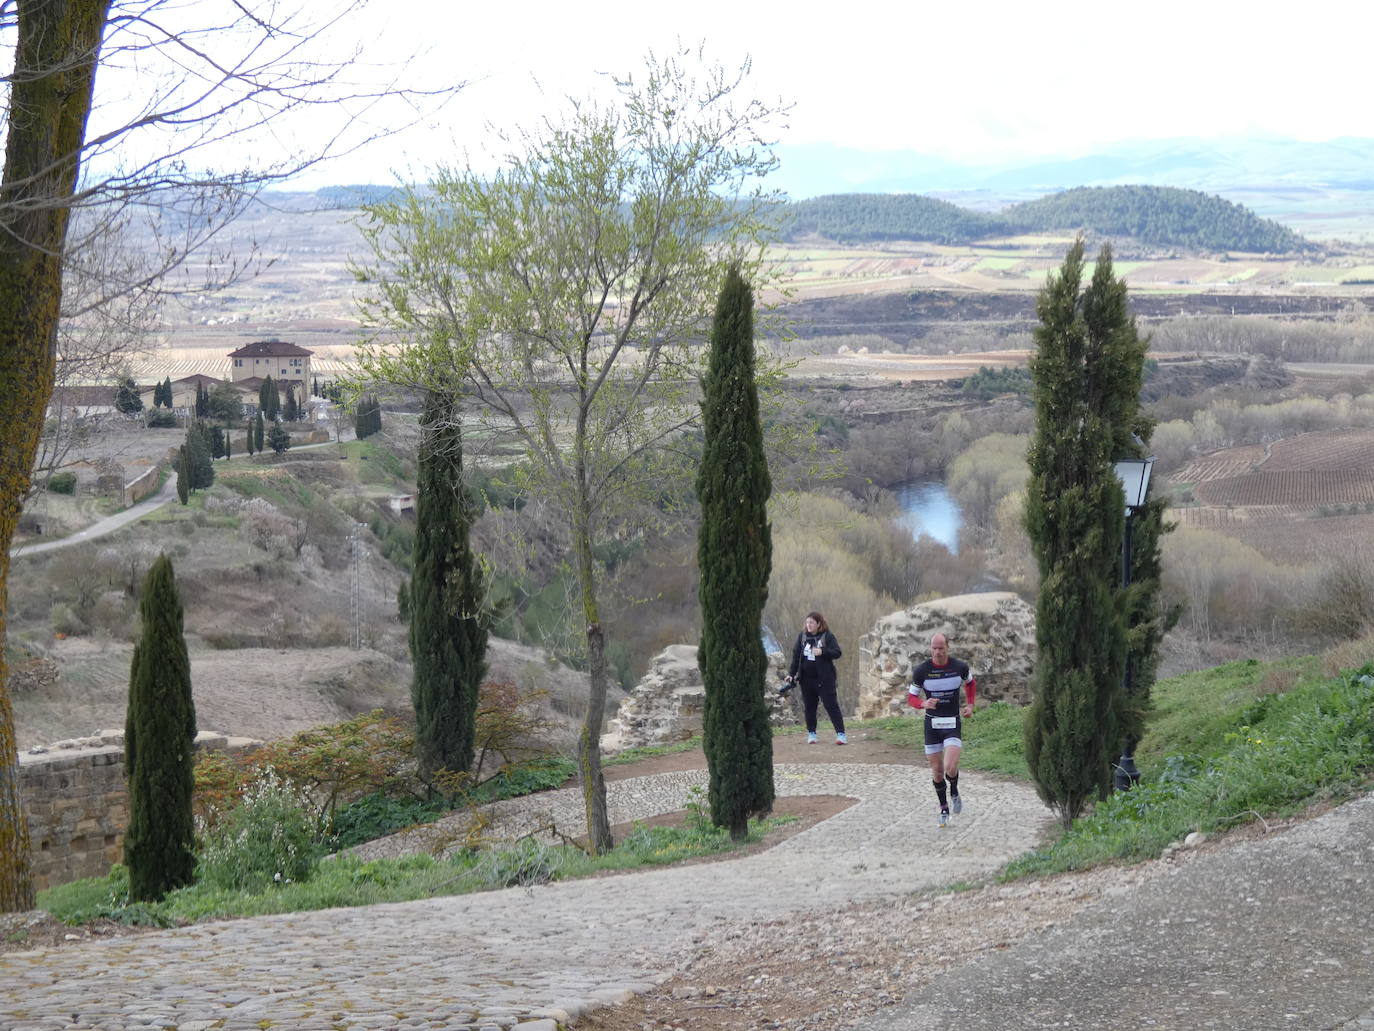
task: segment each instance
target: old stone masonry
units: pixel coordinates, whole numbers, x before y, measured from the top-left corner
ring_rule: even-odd
[[[63,948],[0,955],[0,1027],[11,1031],[176,1028],[180,1031],[290,1029],[508,1029],[545,1031],[663,981],[691,954],[747,921],[903,894],[989,873],[1034,843],[1050,818],[1029,787],[980,776],[967,790],[966,812],[942,832],[931,817],[927,771],[900,765],[799,764],[776,767],[778,795],[848,795],[858,804],[765,852],[734,860],[424,901],[220,922]],[[686,771],[608,784],[614,821],[680,809],[706,774]],[[580,804],[574,789],[541,800],[541,806],[575,812]]]

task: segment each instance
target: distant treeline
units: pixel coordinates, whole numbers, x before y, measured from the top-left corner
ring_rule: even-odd
[[[843,243],[901,239],[950,244],[970,243],[990,237],[1031,232],[1081,230],[1098,237],[1128,237],[1153,246],[1266,253],[1284,253],[1317,249],[1314,244],[1272,220],[1263,219],[1241,205],[1198,191],[1156,186],[1079,187],[1013,206],[994,214],[978,213],[938,199],[911,194],[836,194],[788,204],[783,234],[789,240],[814,234]]]

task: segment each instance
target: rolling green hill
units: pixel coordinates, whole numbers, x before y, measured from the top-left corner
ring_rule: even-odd
[[[1070,230],[1083,229],[1101,237],[1127,236],[1148,244],[1210,250],[1283,253],[1313,249],[1315,245],[1274,221],[1262,219],[1245,207],[1199,191],[1157,186],[1115,186],[1111,187],[1079,187],[1006,208],[1000,215],[1019,231]]]
[[[1029,232],[1082,230],[1099,237],[1129,237],[1148,245],[1203,250],[1229,250],[1266,253],[1287,253],[1316,249],[1316,245],[1275,222],[1260,218],[1245,207],[1199,191],[1156,186],[1079,187],[1016,205],[990,215],[917,194],[834,194],[788,204],[783,233],[785,240],[815,235],[841,242],[906,240],[963,245],[992,236]]]
[[[788,239],[814,234],[841,242],[857,242],[881,240],[916,240],[947,244],[967,243],[977,239],[1006,232],[1006,223],[948,202],[916,194],[869,194],[836,194],[818,197],[788,205],[785,234]]]

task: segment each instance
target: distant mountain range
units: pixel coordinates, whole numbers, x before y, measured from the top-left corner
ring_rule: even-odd
[[[842,192],[905,192],[927,194],[979,191],[997,195],[1002,202],[1078,186],[1140,184],[1182,187],[1225,195],[1234,190],[1297,188],[1374,191],[1374,139],[1346,138],[1320,143],[1283,139],[1184,139],[1127,142],[1085,155],[1012,164],[964,165],[915,151],[865,150],[825,145],[779,145],[774,149],[782,163],[772,182],[795,199]]]

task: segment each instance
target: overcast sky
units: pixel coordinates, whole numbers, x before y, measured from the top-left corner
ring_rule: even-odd
[[[712,0],[660,4],[619,0],[587,5],[538,1],[466,4],[428,0],[382,0],[354,24],[378,61],[389,62],[418,47],[429,47],[410,70],[419,84],[467,79],[471,84],[426,125],[312,173],[300,186],[337,182],[383,182],[482,151],[488,122],[513,127],[560,108],[566,95],[586,95],[604,81],[595,73],[633,70],[648,50],[705,42],[708,53],[728,65],[752,57],[752,92],[795,105],[780,141],[916,151],[983,163],[1045,155],[1072,156],[1115,140],[1188,136],[1285,136],[1308,140],[1374,135],[1374,82],[1368,73],[1374,37],[1374,3],[1362,0],[1273,5],[1212,0],[1162,0],[1129,4],[1092,0],[880,3],[852,0],[815,6]]]

